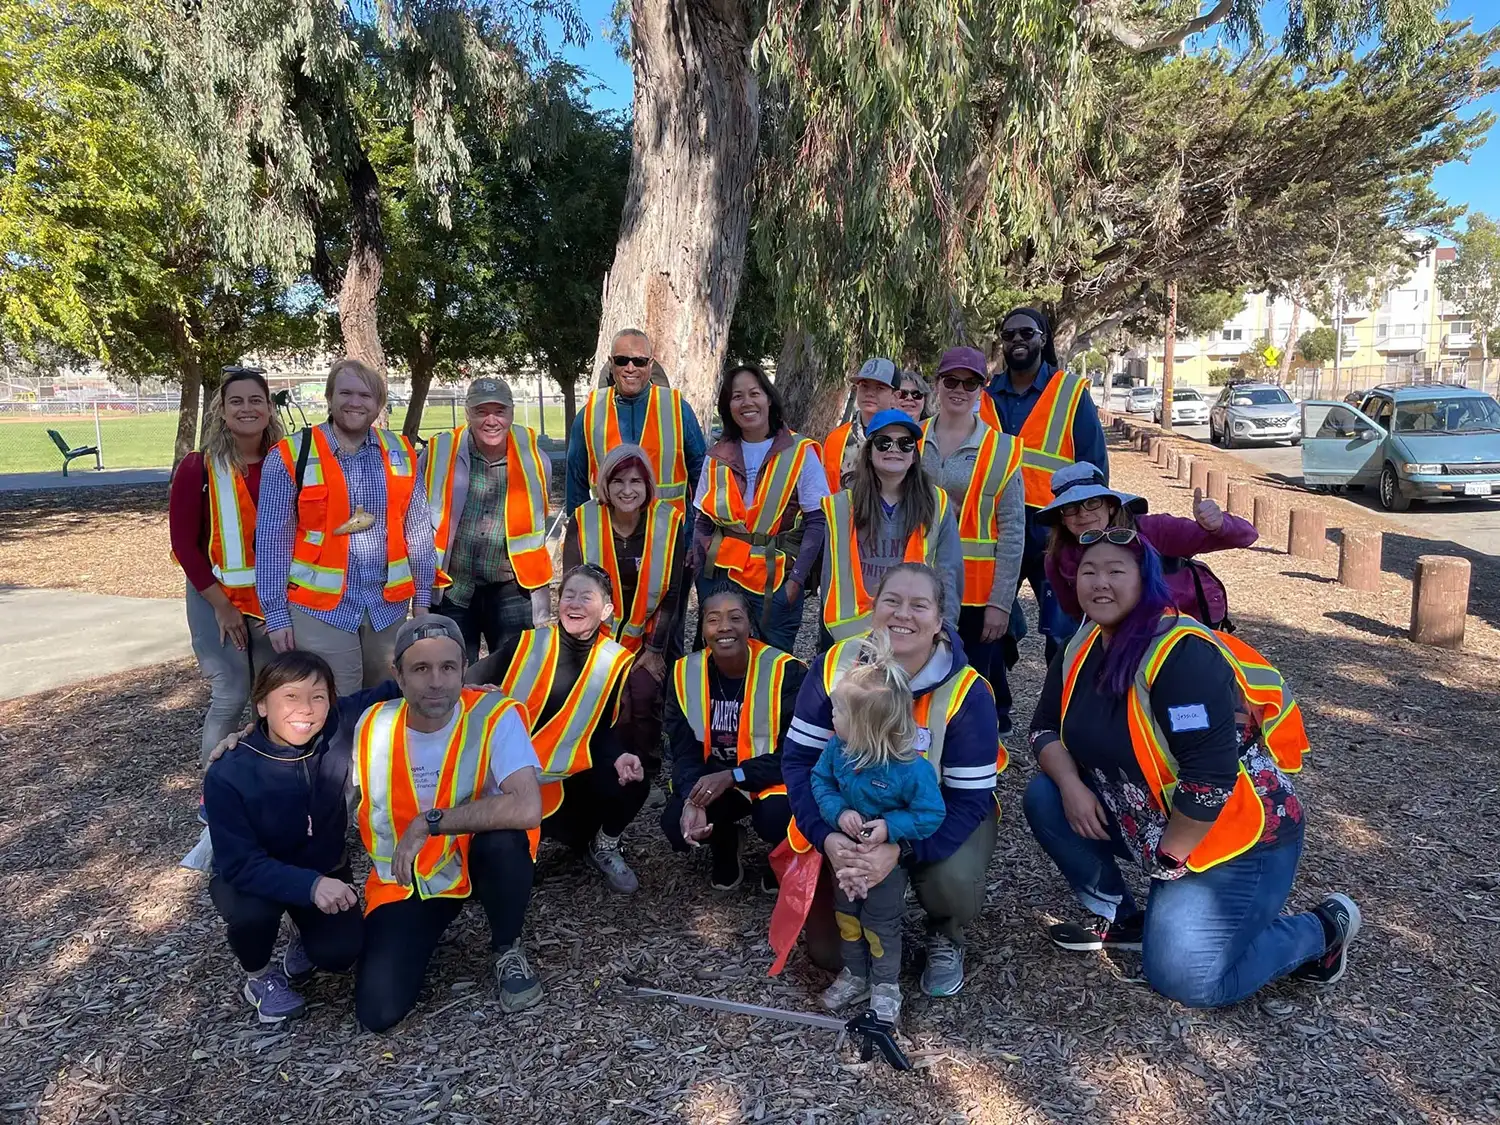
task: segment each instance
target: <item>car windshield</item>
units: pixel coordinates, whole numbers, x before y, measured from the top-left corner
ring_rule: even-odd
[[[1457,434],[1491,432],[1500,432],[1500,407],[1492,397],[1482,396],[1443,399],[1402,401],[1397,404],[1394,419],[1394,430],[1399,433]]]
[[[1291,405],[1291,400],[1285,391],[1279,388],[1258,388],[1235,392],[1232,398],[1232,405],[1239,406],[1258,406]]]
[[[1137,387],[1130,390],[1131,397],[1147,397],[1153,394],[1152,389],[1147,387]]]
[[[1196,391],[1190,390],[1174,390],[1173,401],[1199,401],[1201,397]]]

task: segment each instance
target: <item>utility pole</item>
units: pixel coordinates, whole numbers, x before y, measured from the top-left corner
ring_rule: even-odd
[[[1334,323],[1336,335],[1332,398],[1339,397],[1340,384],[1341,362],[1343,346],[1342,333],[1343,329],[1344,297],[1343,287],[1341,278],[1336,278],[1334,282]]]
[[[1164,346],[1164,373],[1161,387],[1162,403],[1161,411],[1162,419],[1161,425],[1164,431],[1173,432],[1172,407],[1174,387],[1175,342],[1177,311],[1177,284],[1174,278],[1166,282],[1167,307]]]

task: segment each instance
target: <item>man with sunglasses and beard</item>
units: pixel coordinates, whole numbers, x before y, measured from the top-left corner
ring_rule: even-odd
[[[1054,472],[1076,462],[1088,461],[1097,466],[1106,484],[1108,479],[1107,448],[1104,433],[1084,377],[1067,373],[1058,366],[1045,316],[1032,308],[1015,308],[1002,320],[1000,336],[1005,367],[990,380],[981,403],[982,418],[1023,442],[1021,467],[1026,509],[1026,533],[1020,577],[1030,584],[1039,606],[1039,627],[1046,640],[1046,657],[1049,662],[1076,625],[1060,611],[1047,583],[1044,560],[1049,530],[1036,524],[1036,512],[1052,502],[1051,477]],[[1014,657],[1007,653],[1007,662],[1014,664]]]
[[[609,365],[612,385],[594,391],[575,419],[568,445],[566,499],[569,516],[590,499],[598,468],[611,449],[623,444],[640,445],[650,460],[656,483],[656,498],[670,503],[687,516],[690,484],[700,480],[706,445],[696,414],[678,390],[653,384],[653,344],[644,331],[629,327],[614,335]]]

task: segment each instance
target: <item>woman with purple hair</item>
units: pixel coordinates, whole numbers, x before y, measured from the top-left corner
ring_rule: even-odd
[[[1330,985],[1344,976],[1348,946],[1360,927],[1360,911],[1348,896],[1335,893],[1302,914],[1282,915],[1303,846],[1303,810],[1287,775],[1299,768],[1307,740],[1299,710],[1280,675],[1251,647],[1178,612],[1163,576],[1160,555],[1131,527],[1091,529],[1081,536],[1076,588],[1085,624],[1050,666],[1029,738],[1041,770],[1025,791],[1024,812],[1034,834],[1089,914],[1087,922],[1054,924],[1048,933],[1055,945],[1066,950],[1140,949],[1145,978],[1159,993],[1190,1007],[1217,1007],[1240,1001],[1282,975]],[[1144,911],[1136,904],[1117,865],[1120,858],[1135,859],[1151,878]]]

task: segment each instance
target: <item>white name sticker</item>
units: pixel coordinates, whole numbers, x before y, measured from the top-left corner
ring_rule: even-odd
[[[914,745],[917,752],[925,755],[930,748],[932,743],[931,732],[929,728],[919,728],[915,737]]]
[[[1174,732],[1184,732],[1208,729],[1210,725],[1206,707],[1202,703],[1169,708],[1169,723]]]

